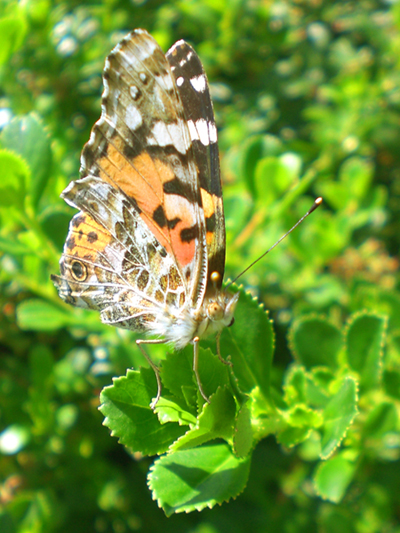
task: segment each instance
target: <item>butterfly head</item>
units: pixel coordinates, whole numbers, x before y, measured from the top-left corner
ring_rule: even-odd
[[[237,303],[239,297],[239,293],[233,294],[227,292],[219,291],[213,295],[206,298],[203,308],[206,315],[208,325],[207,330],[207,334],[221,331],[225,327],[230,327],[234,321],[234,314]]]

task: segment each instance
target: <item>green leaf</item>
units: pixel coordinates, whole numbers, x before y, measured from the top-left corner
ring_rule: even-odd
[[[34,427],[33,431],[35,435],[46,435],[54,426],[54,407],[51,401],[52,397],[54,374],[53,376],[54,362],[51,350],[47,345],[37,344],[32,348],[30,356],[31,386],[29,389],[29,399],[25,404],[24,408],[30,415]]]
[[[233,365],[232,370],[237,380],[239,389],[245,393],[250,393],[257,385],[265,401],[272,404],[270,393],[270,377],[274,346],[274,334],[271,322],[267,313],[249,293],[241,293],[235,315],[235,322],[233,326],[224,330],[221,336],[221,354],[225,360],[231,359]]]
[[[3,129],[0,139],[3,146],[21,155],[28,164],[31,171],[31,178],[29,190],[33,205],[37,206],[50,175],[52,155],[49,138],[41,122],[33,113],[23,117],[16,117]]]
[[[374,170],[372,161],[365,158],[353,157],[344,161],[339,170],[339,180],[319,184],[321,193],[331,205],[338,209],[342,209],[350,204],[362,199],[368,191],[370,182],[373,176]]]
[[[331,501],[338,504],[344,496],[346,491],[354,476],[356,469],[356,463],[348,457],[348,452],[343,452],[338,454],[326,461],[320,464],[315,475],[315,482],[316,492],[323,498]]]
[[[71,214],[70,210],[66,211],[64,207],[56,206],[58,207],[53,206],[49,209],[47,209],[45,213],[40,217],[41,227],[46,234],[59,249],[63,247],[67,233],[69,224],[71,220]]]
[[[53,331],[72,324],[75,322],[74,317],[69,313],[61,308],[43,300],[37,299],[29,299],[31,300],[26,300],[19,304],[16,311],[17,315],[17,323],[22,330],[45,331]]]
[[[279,433],[277,438],[279,443],[289,448],[297,445],[306,440],[309,436],[311,432],[311,429],[307,427],[288,427]]]
[[[299,403],[306,403],[306,383],[307,381],[305,368],[295,364],[286,372],[285,378],[285,382],[283,386],[284,394],[284,399],[285,403],[289,406],[295,405]]]
[[[196,403],[197,391],[192,368],[193,364],[193,346],[189,346],[181,351],[168,351],[166,357],[162,362],[160,370],[160,375],[162,380],[163,386],[167,388],[172,394],[178,398],[185,398],[182,388],[186,388],[186,395],[191,391],[189,396],[191,400],[189,405],[195,405]]]
[[[166,397],[162,391],[162,395],[154,409],[161,424],[164,424],[168,422],[176,422],[182,425],[196,425],[198,419],[187,409],[187,405],[184,399],[173,397]]]
[[[309,436],[311,429],[320,427],[322,423],[322,417],[320,413],[302,405],[298,405],[290,409],[283,412],[283,418],[288,427],[278,433],[278,441],[288,447],[292,447],[298,444],[304,440]]]
[[[0,186],[0,206],[8,207],[15,206],[22,210],[23,208],[25,197],[27,184],[30,178],[30,172],[29,168],[24,160],[16,154],[12,153],[7,150],[2,149],[0,152],[0,173],[1,177]]]
[[[314,407],[325,408],[330,399],[329,387],[331,382],[334,380],[334,376],[332,372],[325,367],[314,367],[311,372],[307,376],[306,391],[308,404]]]
[[[170,451],[174,451],[196,447],[210,440],[218,438],[222,438],[228,441],[232,441],[235,418],[235,410],[236,405],[232,393],[224,387],[217,390],[216,393],[210,396],[210,404],[205,404],[203,411],[198,418],[197,425],[180,438],[170,447]]]
[[[289,336],[289,341],[291,349],[298,360],[308,369],[315,366],[327,366],[331,368],[337,367],[337,360],[340,349],[342,345],[342,336],[340,330],[326,320],[322,317],[309,316],[298,319],[292,326]]]
[[[324,420],[323,435],[321,445],[321,458],[324,459],[328,458],[340,444],[340,443],[345,436],[349,427],[358,413],[357,404],[357,382],[351,377],[346,377],[341,383],[337,392],[332,398],[325,409],[323,414]]]
[[[255,186],[257,196],[265,209],[279,198],[299,178],[301,166],[301,162],[298,156],[287,153],[277,157],[266,157],[257,162],[255,174]]]
[[[279,139],[270,135],[257,135],[249,138],[242,149],[242,158],[240,166],[242,174],[253,197],[257,197],[257,193],[255,185],[255,174],[256,168],[259,162],[263,157],[276,155],[279,154],[281,147],[281,143]]]
[[[244,457],[249,454],[254,444],[251,416],[251,412],[247,404],[242,405],[236,418],[234,431],[233,450],[237,457]]]
[[[390,402],[382,402],[375,406],[369,414],[363,426],[364,439],[373,438],[383,438],[387,433],[396,431],[399,418],[396,406]]]
[[[242,492],[247,482],[250,465],[250,458],[238,459],[232,452],[227,444],[220,444],[208,445],[193,449],[180,451],[170,455],[164,456],[157,460],[152,467],[148,477],[148,484],[153,493],[153,497],[164,510],[167,516],[181,512],[200,511],[207,507],[211,508],[228,500],[235,497]]]
[[[24,40],[28,28],[25,19],[22,15],[22,10],[15,10],[14,14],[0,18],[0,65],[4,65],[10,58],[12,54],[20,48]]]
[[[197,407],[197,400],[202,405],[205,400],[201,398],[193,369],[193,346],[190,345],[183,350],[168,353],[162,364],[160,374],[164,387],[171,391],[175,397],[185,399],[190,407]],[[221,362],[217,356],[213,354],[210,349],[204,349],[200,347],[198,368],[201,382],[205,394],[209,397],[221,386],[229,385],[229,381],[228,366]]]
[[[104,423],[111,431],[112,436],[118,437],[120,442],[134,452],[138,451],[145,455],[163,454],[175,440],[184,433],[184,429],[177,424],[171,423],[160,425],[158,418],[149,406],[155,396],[157,388],[154,372],[150,369],[143,369],[139,371],[128,370],[126,376],[113,379],[113,385],[103,388],[100,397],[101,403],[100,410],[105,417]]]
[[[352,316],[349,324],[346,337],[347,359],[350,367],[360,375],[360,384],[362,388],[368,389],[376,387],[380,380],[381,366],[381,362],[387,326],[387,318],[382,316],[368,312],[362,312]]]
[[[14,239],[9,238],[0,236],[0,251],[5,252],[3,253],[10,254],[16,256],[23,255],[32,251],[26,246],[22,243],[19,242]]]
[[[317,412],[305,406],[302,405],[298,405],[293,408],[289,410],[284,412],[284,418],[287,423],[291,426],[296,427],[308,427],[315,428],[319,427],[322,423],[322,419],[321,415]]]
[[[199,373],[201,381],[205,394],[209,397],[217,391],[219,387],[230,387],[229,369],[229,365],[224,364],[212,350],[200,348],[199,351]],[[201,404],[205,402],[201,397],[196,382],[196,389],[198,392],[198,398]],[[194,374],[192,371],[193,379],[195,379]]]
[[[400,400],[400,372],[395,370],[385,370],[383,373],[383,384],[385,388],[386,393],[390,396],[396,399]]]
[[[316,407],[325,407],[329,400],[329,383],[333,380],[334,376],[330,370],[325,367],[314,367],[311,372],[307,372],[304,367],[297,365],[293,365],[287,373],[284,388],[284,400],[288,406],[295,406],[300,403],[304,403]]]

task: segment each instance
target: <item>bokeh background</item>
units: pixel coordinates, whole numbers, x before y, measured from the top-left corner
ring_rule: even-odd
[[[281,1],[261,0],[103,1],[1,0],[0,5],[0,284],[0,526],[1,532],[169,532],[213,533],[232,532],[400,532],[399,468],[400,346],[400,301],[398,268],[400,177],[400,3],[396,1]],[[292,360],[286,337],[294,320],[305,315],[324,316],[341,328],[350,314],[368,309],[388,318],[385,364],[390,371],[389,415],[368,427],[375,432],[369,440],[364,429],[362,466],[340,503],[325,501],[317,495],[312,481],[313,459],[302,448],[285,449],[271,436],[256,447],[248,487],[238,499],[212,510],[166,518],[147,490],[146,475],[153,459],[130,456],[102,425],[98,396],[101,388],[133,366],[144,364],[131,334],[100,325],[97,314],[64,307],[50,281],[50,273],[58,273],[58,261],[73,211],[58,196],[65,186],[78,176],[80,151],[100,113],[101,73],[106,55],[124,35],[137,26],[147,29],[165,50],[182,37],[194,46],[201,58],[210,81],[219,134],[227,232],[227,277],[234,277],[285,232],[310,207],[315,197],[324,196],[324,204],[302,226],[240,280],[270,311],[276,334],[274,382],[278,389]]]

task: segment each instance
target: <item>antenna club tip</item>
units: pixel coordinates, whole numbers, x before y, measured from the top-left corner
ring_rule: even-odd
[[[314,203],[308,213],[309,214],[310,214],[321,205],[323,201],[322,197],[318,197],[314,202]]]

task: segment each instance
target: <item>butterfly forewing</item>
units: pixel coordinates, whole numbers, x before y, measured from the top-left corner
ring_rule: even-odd
[[[142,30],[136,30],[119,43],[107,58],[103,76],[105,89],[103,94],[102,115],[94,127],[89,141],[84,148],[81,160],[81,173],[83,177],[90,175],[98,177],[122,193],[167,252],[174,257],[189,299],[196,305],[200,303],[204,293],[206,260],[204,221],[198,181],[198,173],[189,131],[180,97],[169,64],[159,46],[149,34]],[[81,207],[71,195],[64,194],[64,198],[72,200],[77,207]]]
[[[186,120],[188,124],[196,163],[199,170],[199,178],[205,218],[207,233],[208,272],[209,277],[213,272],[218,272],[217,287],[221,287],[224,272],[225,256],[225,230],[217,137],[217,133],[212,102],[207,77],[199,57],[190,45],[182,40],[174,44],[166,55],[173,73],[183,106]]]

